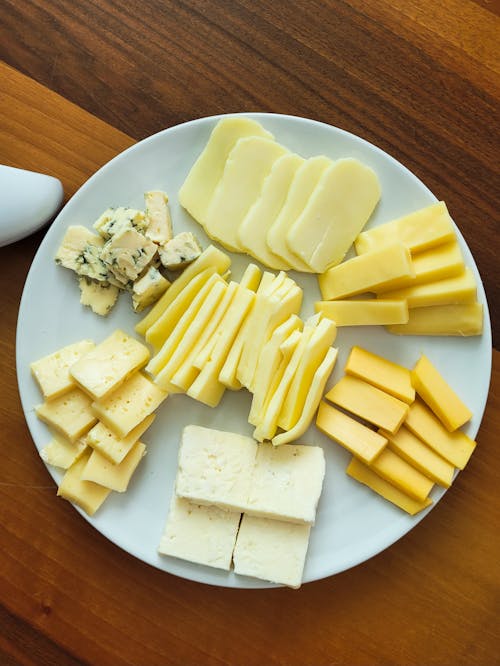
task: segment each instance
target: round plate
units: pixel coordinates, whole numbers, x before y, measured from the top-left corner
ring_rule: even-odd
[[[205,247],[209,242],[203,231],[179,206],[176,194],[220,116],[195,120],[166,130],[136,144],[100,169],[73,197],[58,216],[43,241],[30,269],[20,306],[17,335],[17,371],[22,404],[31,434],[39,451],[49,440],[49,432],[33,411],[42,398],[30,374],[29,363],[81,338],[93,338],[97,343],[119,327],[131,333],[139,316],[133,312],[127,295],[122,295],[116,308],[107,318],[101,318],[79,304],[79,290],[73,273],[56,265],[53,258],[68,225],[79,224],[89,227],[108,206],[143,207],[143,192],[159,188],[168,192],[175,232],[193,231]],[[178,448],[183,425],[196,424],[251,435],[253,430],[247,421],[251,395],[245,391],[227,392],[217,409],[208,408],[183,395],[173,395],[159,408],[156,420],[144,437],[149,453],[141,463],[126,493],[112,493],[92,519],[79,512],[100,532],[124,550],[155,567],[195,581],[231,587],[268,587],[266,582],[156,554],[174,485]],[[326,458],[326,476],[308,552],[303,582],[327,577],[361,563],[395,542],[425,516],[428,510],[411,517],[344,474],[351,455],[312,426],[300,441],[324,447]],[[410,368],[424,351],[475,414],[465,431],[475,438],[485,407],[491,368],[491,330],[484,290],[470,251],[458,232],[465,260],[474,272],[478,285],[478,297],[485,311],[483,336],[469,338],[392,336],[381,327],[340,328],[335,344],[339,349],[339,357],[328,386],[340,379],[349,350],[355,343]],[[368,228],[436,202],[436,198],[411,172],[380,149],[351,134],[328,125],[297,117],[258,113],[247,113],[275,135],[277,141],[306,158],[323,153],[332,158],[355,157],[374,169],[380,180],[383,195]],[[304,290],[303,317],[313,313],[313,302],[320,297],[315,276],[291,273]],[[232,255],[232,275],[237,280],[250,259],[244,255]],[[431,494],[436,503],[445,492],[437,486]],[[50,466],[49,472],[58,483],[62,474]]]

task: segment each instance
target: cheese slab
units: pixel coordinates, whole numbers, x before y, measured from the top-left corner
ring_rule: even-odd
[[[327,400],[371,423],[392,433],[396,432],[408,414],[408,405],[402,401],[366,382],[350,375],[344,375],[325,396]]]
[[[126,437],[132,429],[139,425],[147,417],[167,398],[168,393],[149,380],[141,371],[136,371],[125,383],[106,398],[92,403],[92,413],[102,421],[117,435],[122,438]]]
[[[332,164],[332,160],[323,156],[316,156],[305,161],[297,170],[292,181],[284,204],[275,220],[268,231],[266,240],[270,250],[276,255],[282,258],[285,263],[295,270],[303,272],[311,272],[311,268],[287,247],[286,236],[291,228],[304,209],[321,176],[327,167]]]
[[[462,303],[472,303],[476,301],[477,291],[477,287],[475,279],[471,270],[467,266],[461,274],[436,281],[386,292],[382,295],[384,299],[393,299],[406,301],[408,308],[414,308]],[[396,323],[406,323],[404,322],[393,322]]]
[[[205,221],[205,230],[210,237],[218,241],[226,248],[233,251],[240,251],[244,250],[238,238],[238,230],[244,218],[261,193],[264,181],[276,160],[287,152],[285,148],[274,141],[264,137],[253,136],[239,139],[231,151],[227,159],[222,176],[217,185],[207,210]]]
[[[142,458],[146,453],[146,447],[144,443],[137,441],[121,462],[117,464],[113,464],[96,450],[92,452],[81,474],[82,481],[90,481],[115,491],[124,493],[127,489],[131,478]]]
[[[411,515],[415,515],[432,504],[432,499],[428,497],[423,501],[419,501],[409,496],[388,482],[378,475],[369,467],[355,457],[353,457],[345,472],[354,479],[368,487],[375,492]]]
[[[160,554],[174,557],[209,566],[226,570],[230,570],[232,557],[241,516],[238,512],[225,511],[213,506],[200,505],[173,495],[167,519],[158,548]]]
[[[82,356],[78,361],[71,366],[70,373],[74,380],[90,395],[96,400],[104,398],[122,384],[133,372],[146,364],[150,356],[148,348],[143,344],[123,331],[118,329],[102,342]]]
[[[370,465],[371,469],[387,481],[401,490],[406,494],[420,502],[424,502],[432,489],[434,484],[432,480],[406,461],[392,450],[386,447],[374,460]]]
[[[103,423],[99,422],[89,431],[85,437],[86,443],[95,450],[112,463],[117,464],[121,463],[124,458],[141,436],[149,427],[155,418],[155,414],[150,414],[134,428],[123,438],[118,436]]]
[[[339,264],[344,258],[356,237],[367,222],[380,198],[380,186],[375,172],[354,158],[344,158],[332,163],[323,173],[302,212],[295,221],[286,235],[286,242],[289,249],[308,265],[313,272],[322,273],[329,267]]]
[[[388,439],[346,414],[322,401],[318,410],[316,421],[317,427],[329,437],[341,445],[367,464],[371,464],[387,445]]]
[[[472,413],[455,392],[437,369],[426,356],[422,355],[411,372],[411,380],[418,394],[449,431],[453,431],[462,426],[472,418]]]
[[[208,142],[192,167],[179,191],[179,202],[203,227],[206,222],[207,211],[217,186],[222,176],[226,162],[231,151],[239,139],[250,136],[261,136],[271,140],[274,137],[257,122],[247,118],[234,116],[220,120],[215,126],[210,135]]]
[[[234,569],[236,574],[255,577],[275,583],[286,585],[296,589],[300,587],[302,580],[304,566],[309,542],[310,526],[294,524],[281,521],[255,517],[245,514],[242,519],[233,555],[234,563]]]
[[[67,438],[70,442],[74,442],[87,432],[98,421],[91,407],[92,399],[86,393],[76,386],[60,396],[42,404],[35,408],[37,416],[55,430]]]
[[[354,326],[403,324],[407,322],[409,317],[408,306],[405,300],[398,300],[376,299],[366,299],[323,301],[316,301],[314,305],[315,311],[320,313],[336,322],[337,327]]]
[[[240,246],[249,254],[266,266],[280,270],[287,270],[291,266],[280,257],[272,252],[267,242],[268,232],[282,209],[295,174],[300,166],[304,161],[300,156],[292,153],[283,155],[274,163],[270,172],[264,181],[260,195],[251,207],[238,228],[237,235]]]
[[[461,337],[481,335],[483,331],[483,305],[477,302],[473,303],[429,306],[409,309],[408,323],[391,325],[386,327],[390,333],[400,335],[457,336]]]
[[[75,504],[84,510],[88,515],[92,516],[99,508],[108,496],[111,490],[93,482],[82,480],[82,474],[85,467],[91,454],[91,450],[89,448],[66,472],[57,490],[57,495]]]
[[[45,400],[49,400],[59,396],[75,386],[75,381],[70,373],[71,366],[95,346],[93,340],[83,340],[76,343],[71,344],[30,364],[31,372],[37,383]]]

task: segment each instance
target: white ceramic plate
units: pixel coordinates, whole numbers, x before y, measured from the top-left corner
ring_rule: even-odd
[[[134,314],[125,294],[108,318],[101,318],[79,304],[79,290],[73,273],[55,265],[53,258],[67,226],[77,223],[89,226],[107,206],[143,207],[143,192],[156,188],[169,192],[175,231],[193,230],[205,245],[209,242],[200,227],[180,208],[175,195],[219,117],[204,118],[162,131],[125,151],[99,170],[76,194],[58,216],[43,241],[30,270],[20,306],[17,336],[17,367],[20,393],[27,422],[38,451],[49,441],[49,430],[35,417],[34,406],[42,401],[30,373],[29,363],[65,345],[86,337],[100,341],[119,326],[131,333],[139,315]],[[182,427],[191,423],[252,435],[247,419],[251,396],[245,391],[227,392],[219,408],[211,409],[180,395],[170,396],[161,408],[145,439],[149,450],[125,494],[113,493],[93,518],[85,517],[100,532],[123,549],[151,565],[180,576],[205,583],[234,587],[267,587],[265,582],[158,555],[156,551],[167,513],[174,481],[178,448]],[[304,582],[330,576],[362,562],[386,548],[411,529],[428,511],[412,518],[345,475],[349,454],[312,427],[301,441],[322,446],[326,453],[327,472],[304,571]],[[330,385],[342,375],[347,354],[354,343],[409,367],[425,352],[475,414],[465,431],[475,437],[485,408],[491,368],[491,331],[484,291],[470,251],[459,234],[466,262],[474,271],[478,284],[478,297],[485,307],[484,333],[481,337],[461,338],[403,337],[389,335],[380,327],[357,327],[340,329],[335,345],[339,347],[339,357]],[[403,166],[381,150],[354,135],[327,125],[298,117],[267,114],[245,114],[261,122],[281,143],[305,157],[323,153],[332,158],[357,157],[376,171],[382,184],[382,200],[368,226],[373,226],[437,201],[431,192]],[[303,315],[311,314],[319,294],[314,276],[291,274],[305,290]],[[233,255],[233,277],[238,279],[249,260],[245,255]],[[56,482],[62,477],[56,469],[48,468]],[[431,493],[436,502],[444,493],[438,488]]]

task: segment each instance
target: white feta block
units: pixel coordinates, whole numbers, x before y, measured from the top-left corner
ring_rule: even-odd
[[[202,506],[174,496],[172,500],[165,528],[159,544],[158,553],[184,559],[192,562],[222,569],[229,570],[241,515],[237,513],[224,511],[215,507]]]
[[[250,491],[246,505],[245,512],[258,516],[299,523],[314,524],[317,506],[321,493],[325,470],[325,457],[321,447],[301,445],[284,445],[276,448],[271,444],[260,444],[255,463]]]
[[[242,519],[233,554],[234,570],[237,574],[255,577],[278,584],[282,584],[295,588],[299,588],[302,581],[303,572],[309,541],[310,525],[302,525],[252,516],[245,514]]]
[[[196,259],[201,255],[202,251],[201,246],[195,236],[190,232],[181,232],[167,242],[164,246],[159,248],[159,253],[162,264],[168,269],[175,270],[182,268]]]
[[[177,495],[205,505],[215,505],[223,509],[237,511],[246,506],[252,480],[252,473],[258,445],[252,438],[234,433],[225,432],[193,425],[184,427],[179,455],[176,489]]]

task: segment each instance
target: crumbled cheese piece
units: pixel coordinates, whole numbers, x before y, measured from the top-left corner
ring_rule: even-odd
[[[163,266],[171,270],[179,269],[192,262],[200,256],[202,252],[201,246],[192,232],[181,232],[175,236],[159,249],[160,258]]]
[[[140,232],[144,232],[148,226],[148,221],[143,211],[125,207],[119,207],[117,208],[108,208],[98,219],[93,226],[103,238],[107,240],[113,236],[118,235],[129,230],[134,229]]]
[[[156,253],[158,247],[143,235],[134,229],[131,229],[115,235],[109,240],[106,243],[102,250],[101,258],[120,282],[127,284],[130,280],[134,282],[151,261]]]
[[[146,210],[146,216],[147,228],[145,232],[146,236],[159,245],[163,245],[173,238],[172,222],[168,205],[168,197],[165,192],[159,191],[148,191],[144,195]]]
[[[117,300],[119,292],[118,288],[108,282],[97,282],[85,277],[79,277],[79,286],[81,294],[80,299],[80,303],[91,308],[94,313],[105,316],[111,311]]]
[[[57,251],[55,258],[56,263],[74,271],[77,271],[81,264],[79,258],[88,244],[102,247],[104,243],[101,237],[94,234],[88,229],[80,225],[69,226],[66,232],[62,242]]]
[[[139,312],[159,299],[159,298],[166,290],[170,286],[170,282],[164,277],[154,265],[150,265],[144,274],[133,283],[132,290],[132,300],[134,311]]]

